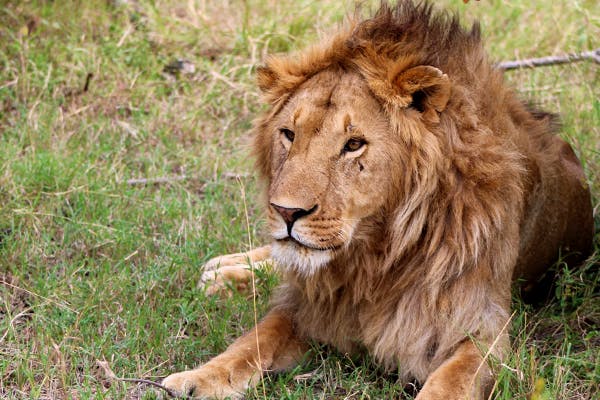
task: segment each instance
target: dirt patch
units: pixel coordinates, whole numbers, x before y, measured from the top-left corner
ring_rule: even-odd
[[[20,288],[18,279],[8,272],[0,272],[0,293],[2,298],[5,299],[4,304],[0,304],[0,319],[6,318],[8,316],[14,319],[19,319],[17,314],[28,314],[27,310],[28,310],[31,304],[31,295],[24,290]]]

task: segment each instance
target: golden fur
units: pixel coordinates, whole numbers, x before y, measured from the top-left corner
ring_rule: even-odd
[[[258,83],[270,108],[256,123],[255,147],[259,171],[267,183],[268,213],[273,245],[260,249],[262,259],[270,254],[283,271],[283,284],[266,319],[221,355],[195,370],[172,375],[163,382],[171,388],[204,397],[238,396],[266,370],[288,367],[299,359],[309,339],[332,345],[347,353],[365,349],[385,367],[399,370],[402,379],[416,379],[425,384],[418,399],[482,399],[494,379],[485,359],[504,356],[510,346],[506,329],[510,314],[511,282],[518,277],[529,290],[557,257],[561,248],[581,257],[589,250],[593,231],[590,196],[581,167],[570,146],[553,134],[555,123],[552,115],[533,110],[520,101],[485,57],[477,24],[465,31],[455,17],[433,12],[431,5],[401,1],[393,7],[384,4],[372,18],[351,23],[327,41],[293,56],[271,57],[258,72]]]

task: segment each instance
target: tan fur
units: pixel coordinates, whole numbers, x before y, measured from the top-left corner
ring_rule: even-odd
[[[269,314],[256,329],[260,341],[250,332],[218,357],[198,369],[167,377],[164,385],[200,396],[238,395],[264,371],[293,364],[309,339],[332,345],[347,353],[366,349],[382,366],[399,370],[402,379],[417,379],[425,385],[417,399],[483,399],[493,380],[485,359],[502,358],[510,348],[506,328],[510,313],[511,282],[522,277],[529,289],[563,250],[584,257],[591,244],[592,220],[590,196],[580,164],[568,144],[553,135],[553,116],[525,107],[486,59],[476,25],[466,32],[454,17],[433,13],[430,5],[401,1],[396,7],[384,5],[373,18],[351,23],[328,41],[293,56],[273,57],[258,72],[258,83],[271,109],[256,122],[255,151],[259,170],[268,184],[268,214],[273,242],[269,254],[283,268],[283,282]],[[209,383],[198,376],[220,376]]]
[[[264,264],[270,264],[270,246],[263,246],[244,253],[237,253],[213,258],[206,263],[203,268],[204,271],[198,286],[204,288],[207,295],[212,295],[219,294],[227,296],[232,293],[228,290],[231,287],[239,291],[248,291],[248,284],[253,278],[252,268],[260,267],[264,271]]]

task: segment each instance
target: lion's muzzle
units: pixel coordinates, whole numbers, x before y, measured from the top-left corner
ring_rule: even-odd
[[[292,234],[291,232],[294,223],[299,219],[315,212],[318,206],[316,204],[309,209],[299,208],[290,208],[278,205],[274,203],[269,203],[281,216],[286,224],[287,228],[288,234],[291,238]]]

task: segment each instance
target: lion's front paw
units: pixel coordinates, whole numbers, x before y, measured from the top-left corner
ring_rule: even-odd
[[[207,371],[203,368],[181,372],[170,375],[162,381],[162,385],[171,390],[177,395],[203,399],[239,399],[243,397],[243,393],[234,390],[229,384],[226,372],[222,371]]]
[[[247,262],[241,261],[241,256],[232,255],[230,256],[223,256],[209,261],[204,268],[205,270],[200,279],[198,286],[205,289],[207,295],[215,295],[230,296],[232,292],[228,289],[231,288],[243,293],[248,291],[253,278],[252,267],[265,271],[271,269],[271,260],[265,260],[254,262],[250,266],[250,261],[246,258]]]
[[[270,259],[270,246],[263,246],[244,253],[235,253],[216,257],[208,261],[203,267],[204,273],[203,273],[198,286],[205,289],[208,295],[218,294],[228,296],[232,294],[229,288],[233,288],[245,293],[248,289],[250,284],[254,278],[253,269],[265,271],[269,271],[273,262]]]
[[[207,295],[217,295],[230,296],[231,292],[228,290],[230,287],[235,289],[239,292],[244,292],[248,289],[248,285],[251,281],[252,277],[252,272],[250,268],[247,264],[237,264],[233,265],[229,265],[213,270],[205,271],[202,275],[199,283],[199,287],[203,287]]]

